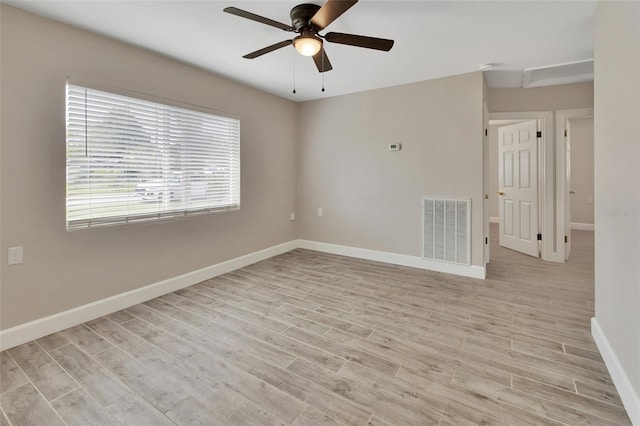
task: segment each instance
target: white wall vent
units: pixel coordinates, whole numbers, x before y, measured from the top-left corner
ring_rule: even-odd
[[[469,199],[423,198],[423,258],[428,259],[470,265],[471,244],[470,223],[471,214]]]

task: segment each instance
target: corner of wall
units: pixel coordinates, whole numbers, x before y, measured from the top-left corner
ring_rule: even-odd
[[[633,425],[640,425],[640,397],[634,388],[620,361],[596,318],[594,316],[591,320],[592,335],[618,392],[629,417]]]

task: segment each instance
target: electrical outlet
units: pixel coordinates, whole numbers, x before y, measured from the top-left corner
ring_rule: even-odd
[[[22,245],[17,247],[10,247],[8,250],[8,265],[12,265],[21,264],[23,261],[23,249]]]
[[[593,197],[587,197],[587,204],[593,204]]]
[[[324,216],[323,215],[323,208],[319,207],[317,211],[317,215],[320,217]]]

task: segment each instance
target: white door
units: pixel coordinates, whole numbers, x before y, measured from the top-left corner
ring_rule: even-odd
[[[499,242],[501,246],[533,256],[538,257],[539,253],[537,236],[538,230],[537,151],[537,120],[528,121],[499,128],[499,189],[498,193],[500,222],[499,227]]]
[[[565,119],[565,124],[566,164],[565,198],[565,262],[569,259],[571,248],[571,196],[575,193],[571,189],[571,154],[570,131],[570,121]]]

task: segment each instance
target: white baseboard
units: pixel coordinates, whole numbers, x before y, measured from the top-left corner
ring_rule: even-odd
[[[299,240],[299,247],[305,249],[358,258],[405,266],[447,273],[475,278],[485,279],[486,275],[486,271],[484,267],[472,265],[461,265],[453,263],[428,260],[415,256],[392,253],[333,244],[306,240]]]
[[[490,223],[498,223],[500,222],[500,218],[498,217],[490,217],[489,220]]]
[[[0,352],[30,341],[100,317],[206,280],[214,277],[289,251],[298,247],[298,241],[294,240],[289,242],[274,246],[204,268],[133,290],[100,300],[81,306],[0,331]]]
[[[294,240],[289,242],[271,247],[159,282],[77,307],[4,330],[0,330],[0,351],[5,350],[68,328],[129,307],[243,267],[298,248],[302,248],[347,256],[406,266],[476,278],[485,279],[486,271],[484,267],[433,261],[413,256],[304,240]]]
[[[592,335],[618,392],[629,417],[633,425],[640,425],[640,397],[635,391],[627,375],[617,357],[606,336],[601,328],[597,319],[594,316],[591,320],[591,325]]]
[[[594,230],[594,224],[582,223],[575,223],[571,222],[570,225],[572,230],[595,231]]]

